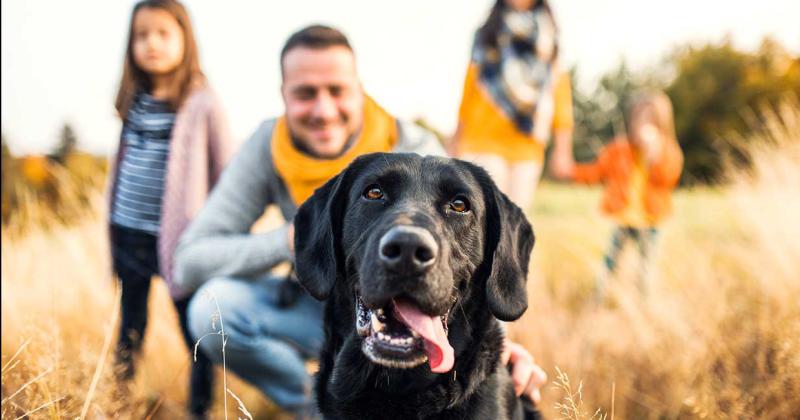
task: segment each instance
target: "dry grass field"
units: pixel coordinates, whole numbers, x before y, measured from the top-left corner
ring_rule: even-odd
[[[783,419],[800,418],[800,182],[800,111],[787,109],[757,138],[749,139],[753,169],[731,171],[726,187],[686,189],[676,192],[674,215],[663,227],[659,241],[655,286],[646,299],[637,290],[627,257],[619,276],[611,282],[607,302],[595,305],[591,292],[612,225],[598,212],[599,189],[546,184],[540,189],[531,217],[537,236],[529,285],[531,305],[523,319],[512,326],[512,335],[532,351],[552,379],[544,390],[542,407],[549,418],[617,418],[621,419],[736,418]],[[33,418],[181,418],[186,392],[186,379],[190,359],[178,332],[177,320],[163,284],[157,281],[150,303],[151,319],[139,372],[134,383],[122,388],[113,381],[108,344],[115,340],[116,291],[108,270],[109,260],[102,215],[99,210],[73,225],[30,230],[23,235],[4,230],[2,238],[2,419]],[[229,374],[227,383],[255,418],[280,418],[280,414],[259,393]],[[222,380],[219,383],[213,418],[224,418]],[[232,397],[228,398],[228,418],[245,418]],[[100,210],[102,199],[98,192],[93,207]]]

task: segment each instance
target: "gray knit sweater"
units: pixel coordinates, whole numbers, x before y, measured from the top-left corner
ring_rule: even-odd
[[[262,123],[252,136],[242,147],[226,168],[204,206],[180,239],[175,259],[174,282],[188,291],[196,290],[205,282],[216,277],[254,278],[265,274],[279,263],[291,260],[292,256],[288,245],[287,229],[297,210],[284,183],[274,169],[270,145],[275,118]],[[443,149],[431,133],[413,124],[398,121],[398,142],[393,152],[413,152],[423,155],[444,155]],[[263,233],[250,233],[252,226],[268,206],[277,205],[287,223],[279,228]]]

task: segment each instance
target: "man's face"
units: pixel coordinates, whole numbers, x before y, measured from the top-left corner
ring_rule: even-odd
[[[315,155],[324,158],[332,158],[338,156],[343,150],[349,137],[359,130],[362,124],[364,99],[362,89],[356,71],[354,55],[348,48],[338,46],[319,49],[298,47],[291,50],[285,55],[282,63],[283,69],[283,79],[282,92],[288,125],[291,134]]]

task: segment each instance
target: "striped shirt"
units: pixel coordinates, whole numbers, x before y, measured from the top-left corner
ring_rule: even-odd
[[[125,152],[120,164],[111,217],[111,223],[121,226],[157,234],[159,229],[162,201],[171,134],[176,114],[170,108],[167,102],[158,100],[146,93],[140,93],[136,97],[129,111],[122,130],[122,140],[125,144]]]

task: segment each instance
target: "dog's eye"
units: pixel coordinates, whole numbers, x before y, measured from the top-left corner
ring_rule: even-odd
[[[460,213],[465,213],[469,212],[470,208],[469,202],[466,198],[462,197],[456,197],[451,201],[449,205],[451,210]]]
[[[384,193],[380,187],[376,184],[372,184],[365,189],[363,193],[364,198],[371,200],[379,200],[384,198]]]

